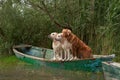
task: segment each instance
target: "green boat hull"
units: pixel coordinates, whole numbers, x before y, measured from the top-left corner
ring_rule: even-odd
[[[53,54],[53,50],[49,49],[36,47],[32,46],[16,46],[18,47],[13,47],[13,50],[16,56],[20,59],[26,62],[39,66],[48,67],[67,70],[83,71],[98,72],[102,71],[102,61],[110,61],[114,58],[112,57],[102,57],[90,59],[78,60],[74,60],[64,61],[52,60]]]
[[[120,80],[120,63],[112,62],[102,62],[102,64],[104,75],[106,80]]]

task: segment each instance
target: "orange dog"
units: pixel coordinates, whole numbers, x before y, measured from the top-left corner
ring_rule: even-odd
[[[89,47],[75,35],[70,31],[72,30],[67,29],[63,29],[62,31],[63,35],[72,45],[72,52],[73,56],[75,59],[78,58],[84,59],[85,58],[92,58],[92,52],[91,54],[92,51],[90,47]]]

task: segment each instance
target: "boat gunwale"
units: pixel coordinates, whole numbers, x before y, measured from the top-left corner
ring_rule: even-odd
[[[120,63],[114,62],[102,62],[102,64],[104,64],[108,66],[120,67],[119,65],[114,65],[114,63],[120,64]]]
[[[88,58],[84,59],[72,60],[63,60],[65,61],[61,60],[56,60],[48,59],[37,57],[30,55],[25,54],[21,52],[20,52],[14,48],[13,47],[13,51],[16,55],[16,53],[26,57],[38,60],[49,62],[71,62],[76,61],[89,60],[95,60],[97,58]]]
[[[26,45],[17,45],[13,46],[13,51],[16,55],[16,53],[26,57],[31,58],[37,60],[39,60],[49,62],[72,62],[77,61],[90,60],[94,60],[102,58],[101,56],[100,58],[99,56],[97,59],[97,57],[93,58],[80,59],[74,60],[55,60],[42,58],[30,55],[28,55],[17,50],[16,48],[21,48],[25,47],[23,48],[31,47],[35,47],[35,46],[24,44]],[[50,50],[52,49],[42,48],[45,49]],[[107,58],[108,57],[103,57],[103,58]],[[39,48],[38,46],[37,48]]]

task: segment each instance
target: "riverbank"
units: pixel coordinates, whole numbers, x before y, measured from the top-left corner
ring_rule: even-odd
[[[0,69],[4,69],[15,66],[21,65],[25,65],[26,63],[25,64],[22,60],[21,62],[18,58],[17,59],[15,55],[11,55],[13,56],[0,56]]]
[[[100,80],[104,80],[104,78],[103,73],[98,73],[86,72],[72,71],[62,70],[49,68],[43,67],[39,67],[39,68],[30,64],[26,63],[25,63],[17,58],[15,57],[17,56],[0,56],[0,80],[35,80],[33,79],[40,80],[80,80],[78,79],[85,80],[96,80],[94,79]]]

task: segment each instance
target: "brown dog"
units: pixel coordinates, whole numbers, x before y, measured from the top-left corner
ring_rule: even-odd
[[[63,35],[72,45],[72,50],[73,52],[72,53],[74,58],[82,58],[80,59],[88,58],[92,58],[92,51],[90,47],[89,47],[75,35],[70,31],[72,30],[67,29],[63,29],[62,31]]]

